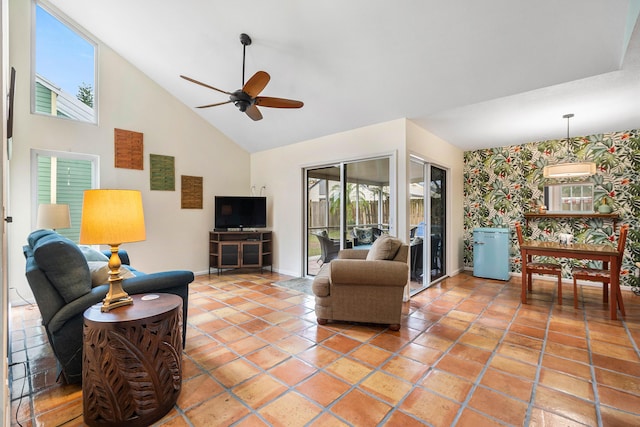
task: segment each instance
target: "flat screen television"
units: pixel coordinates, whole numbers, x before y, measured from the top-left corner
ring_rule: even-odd
[[[221,230],[251,228],[265,228],[267,225],[267,214],[266,197],[232,196],[215,196],[215,218],[214,222],[216,230]]]

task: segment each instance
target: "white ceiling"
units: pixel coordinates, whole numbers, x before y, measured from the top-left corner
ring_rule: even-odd
[[[239,33],[248,33],[254,41],[247,49],[246,79],[259,70],[267,71],[272,79],[261,95],[301,100],[306,104],[299,110],[260,108],[264,119],[256,123],[231,104],[194,111],[251,153],[394,119],[407,118],[462,149],[478,149],[565,137],[567,121],[561,115],[572,112],[571,136],[640,128],[640,28],[631,34],[640,9],[640,0],[346,0],[252,0],[236,1],[214,0],[49,0],[56,7],[190,107],[228,100],[225,95],[178,78],[181,73],[230,92],[242,87],[242,50]]]

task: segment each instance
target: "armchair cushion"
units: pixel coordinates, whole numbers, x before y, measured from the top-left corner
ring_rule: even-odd
[[[398,239],[387,234],[383,234],[378,238],[375,241],[369,251],[366,258],[367,261],[384,260],[393,260],[403,243]]]
[[[63,298],[68,303],[91,291],[91,277],[86,259],[78,247],[70,240],[58,235],[57,237],[51,238],[47,236],[37,241],[35,247],[33,247],[33,255],[36,263]]]
[[[389,286],[399,286],[404,287],[407,282],[407,264],[399,262],[386,260],[365,261],[354,259],[338,259],[331,263],[329,267],[331,284],[335,286],[348,285]]]
[[[51,230],[41,229],[32,232],[28,237],[27,242],[28,240],[28,247],[33,248],[37,242],[41,239],[56,239],[56,233]]]
[[[92,288],[108,282],[109,274],[110,270],[108,265],[108,261],[89,261],[87,262],[91,275]],[[135,277],[135,274],[124,266],[120,268],[120,276],[124,279],[128,278]]]
[[[103,253],[95,249],[90,246],[84,245],[79,245],[79,247],[88,262],[95,261],[104,261],[108,262],[110,258]]]

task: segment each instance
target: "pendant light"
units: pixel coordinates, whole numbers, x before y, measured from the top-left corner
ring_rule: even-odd
[[[596,170],[596,166],[594,162],[584,161],[586,162],[566,162],[553,165],[546,165],[543,169],[543,176],[546,178],[568,178],[589,176],[595,174]],[[563,115],[563,118],[567,119],[567,144],[569,147],[571,139],[569,135],[569,121],[575,114],[570,113]]]

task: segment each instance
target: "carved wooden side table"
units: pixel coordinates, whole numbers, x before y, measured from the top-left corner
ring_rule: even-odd
[[[182,353],[182,298],[171,294],[132,295],[134,303],[105,313],[100,311],[101,304],[97,304],[84,311],[82,380],[84,417],[85,423],[91,426],[147,426],[163,417],[174,406],[181,389],[182,375],[181,371]]]

